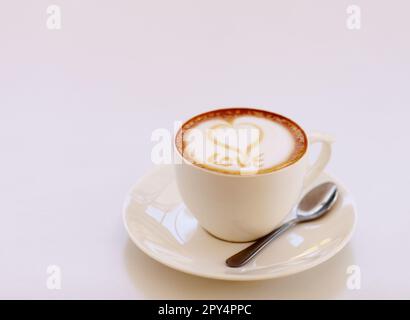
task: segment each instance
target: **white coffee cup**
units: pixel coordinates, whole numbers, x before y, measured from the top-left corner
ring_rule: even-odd
[[[227,174],[203,168],[194,164],[183,157],[175,143],[176,153],[180,161],[175,166],[177,184],[184,203],[196,218],[201,226],[215,237],[232,242],[245,242],[254,240],[265,235],[281,224],[297,202],[301,194],[303,187],[307,186],[317,178],[330,160],[332,139],[327,135],[315,133],[308,135],[306,150],[302,156],[295,162],[283,168],[271,172],[251,175],[237,175]],[[315,143],[321,143],[322,147],[317,159],[313,165],[308,165],[308,157],[310,146]]]

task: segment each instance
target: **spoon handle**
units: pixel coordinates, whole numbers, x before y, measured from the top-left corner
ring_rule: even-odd
[[[257,240],[252,244],[226,260],[226,265],[230,267],[240,267],[247,263],[254,257],[273,240],[278,237],[287,230],[294,226],[298,221],[296,218],[285,223],[265,236]]]

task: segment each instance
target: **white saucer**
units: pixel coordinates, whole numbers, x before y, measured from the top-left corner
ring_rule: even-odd
[[[123,213],[124,223],[131,239],[141,250],[154,259],[172,268],[194,275],[210,278],[228,280],[258,280],[282,277],[309,269],[329,259],[342,249],[351,238],[356,222],[356,210],[353,202],[348,192],[337,181],[326,174],[322,174],[316,183],[327,181],[333,181],[338,185],[340,193],[337,203],[330,213],[321,219],[313,222],[298,225],[273,242],[251,262],[242,268],[230,268],[225,265],[225,259],[250,244],[248,243],[231,243],[216,239],[205,231],[198,225],[197,221],[185,207],[178,192],[172,166],[161,166],[152,170],[133,187],[125,202]]]

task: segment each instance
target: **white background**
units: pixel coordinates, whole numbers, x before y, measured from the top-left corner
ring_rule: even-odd
[[[240,1],[236,0],[180,1],[84,1],[2,0],[0,9],[0,298],[224,298],[228,299],[267,298],[410,298],[410,253],[409,159],[410,47],[408,39],[410,6],[408,1]],[[256,106],[288,115],[309,131],[318,130],[333,134],[337,140],[329,172],[338,177],[353,194],[358,204],[359,223],[352,241],[342,252],[329,261],[309,271],[283,279],[248,283],[234,283],[197,278],[170,269],[148,258],[129,241],[121,220],[122,202],[130,186],[151,167],[151,132],[158,128],[172,128],[174,122],[212,108],[224,106]],[[51,4],[61,5],[62,30],[46,29],[46,7]],[[346,26],[348,4],[358,4],[362,10],[362,29],[349,31]],[[48,290],[46,285],[48,265],[60,265],[62,273],[62,290]],[[362,275],[361,289],[353,291],[346,289],[347,266],[359,265]]]

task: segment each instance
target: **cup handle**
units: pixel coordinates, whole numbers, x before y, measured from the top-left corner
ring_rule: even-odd
[[[309,144],[310,145],[317,143],[321,143],[322,145],[321,150],[315,162],[309,166],[304,182],[304,186],[310,185],[321,173],[324,169],[328,163],[330,159],[332,151],[332,144],[334,140],[330,135],[319,133],[314,133],[308,136]]]

